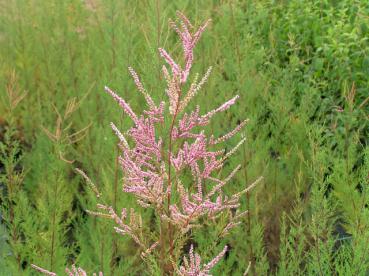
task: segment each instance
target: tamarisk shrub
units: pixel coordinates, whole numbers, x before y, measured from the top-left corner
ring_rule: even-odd
[[[127,102],[107,86],[104,90],[117,101],[123,110],[133,120],[133,125],[127,132],[121,132],[113,122],[111,127],[119,139],[120,154],[119,161],[124,174],[123,183],[123,192],[134,194],[140,207],[153,209],[160,226],[156,233],[144,234],[141,216],[132,208],[128,210],[124,208],[119,215],[113,207],[101,202],[97,205],[97,211],[88,211],[89,214],[112,219],[116,222],[115,230],[118,234],[127,235],[133,239],[142,250],[141,258],[146,259],[151,255],[158,263],[163,274],[196,275],[209,275],[210,269],[216,265],[227,251],[227,246],[210,262],[202,265],[200,256],[194,252],[194,247],[190,244],[189,260],[185,257],[180,261],[183,247],[191,236],[192,229],[199,226],[199,220],[205,218],[216,223],[218,218],[223,215],[229,220],[218,236],[222,237],[240,223],[241,218],[248,212],[229,212],[230,209],[238,209],[240,198],[259,182],[261,178],[243,190],[230,196],[224,195],[222,189],[232,178],[241,167],[239,164],[229,175],[222,179],[217,176],[226,159],[236,152],[245,140],[245,137],[232,149],[227,152],[218,145],[233,137],[246,125],[247,120],[243,121],[231,131],[220,137],[205,134],[205,128],[213,117],[234,105],[239,96],[235,96],[216,108],[204,114],[200,114],[200,107],[196,106],[193,111],[187,111],[188,104],[206,82],[211,72],[211,66],[200,80],[197,73],[191,83],[189,78],[194,59],[194,49],[202,34],[209,24],[209,19],[195,31],[191,23],[182,13],[177,12],[179,26],[171,20],[170,25],[178,35],[182,43],[184,64],[180,65],[163,49],[159,47],[159,53],[168,65],[161,68],[166,82],[166,93],[169,101],[156,104],[144,87],[137,73],[129,66],[129,71],[139,91],[144,96],[148,107],[138,116]],[[83,172],[77,169],[90,185],[98,198],[102,197],[94,184]],[[187,177],[190,173],[192,180],[188,183]]]

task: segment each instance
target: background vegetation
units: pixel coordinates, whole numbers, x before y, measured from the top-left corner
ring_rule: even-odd
[[[204,111],[212,108],[237,93],[242,97],[236,107],[212,124],[211,129],[215,134],[225,133],[230,124],[246,117],[251,118],[245,132],[247,141],[241,152],[232,159],[232,164],[241,163],[243,168],[228,189],[236,192],[262,174],[266,180],[243,199],[243,209],[250,209],[250,215],[225,241],[230,247],[229,252],[213,271],[215,275],[241,275],[251,260],[251,275],[367,275],[369,271],[369,170],[368,125],[369,53],[369,2],[357,0],[218,0],[189,1],[53,0],[0,0],[0,275],[33,275],[30,262],[62,274],[66,265],[76,262],[89,272],[101,270],[107,275],[145,275],[153,274],[141,260],[133,242],[114,234],[111,222],[89,216],[84,210],[95,206],[95,200],[82,180],[72,169],[80,166],[102,190],[107,201],[122,207],[136,206],[132,197],[121,192],[121,172],[117,165],[116,137],[111,133],[109,121],[118,122],[123,129],[128,121],[113,101],[102,91],[105,84],[116,90],[137,110],[144,103],[128,74],[127,66],[131,65],[141,76],[148,90],[157,100],[164,97],[164,83],[159,73],[163,61],[159,58],[157,48],[162,47],[180,51],[178,40],[168,26],[168,19],[175,17],[175,10],[182,10],[195,24],[212,17],[212,25],[205,33],[196,52],[197,63],[195,71],[202,73],[211,65],[214,69],[209,81],[196,99]],[[218,244],[209,245],[208,240],[213,240],[214,229],[207,228],[195,236],[196,245],[206,261],[223,247]]]

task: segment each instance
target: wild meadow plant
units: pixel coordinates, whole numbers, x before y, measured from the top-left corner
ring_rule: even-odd
[[[240,198],[258,183],[261,178],[240,192],[228,196],[223,193],[222,189],[240,169],[241,165],[236,166],[227,176],[222,177],[222,169],[230,156],[236,153],[240,146],[245,142],[245,137],[230,151],[221,148],[220,144],[230,139],[242,130],[248,120],[241,121],[234,129],[219,138],[207,133],[205,128],[213,117],[219,113],[227,110],[237,102],[238,94],[210,112],[201,114],[198,104],[192,111],[185,111],[189,104],[206,82],[211,72],[211,66],[200,80],[198,73],[190,83],[190,74],[194,59],[194,48],[211,20],[208,20],[196,30],[183,13],[177,12],[179,25],[170,20],[170,25],[178,35],[182,43],[184,66],[179,65],[165,49],[159,48],[160,55],[168,65],[161,68],[166,82],[166,93],[168,97],[168,103],[162,101],[157,105],[144,87],[137,73],[129,66],[129,71],[139,91],[145,98],[148,108],[142,111],[141,115],[137,115],[126,101],[110,88],[105,87],[105,91],[117,101],[125,113],[133,121],[133,125],[127,132],[121,132],[115,124],[111,122],[111,127],[119,139],[120,156],[119,161],[124,174],[123,183],[123,191],[134,195],[138,205],[145,209],[152,209],[158,225],[157,229],[144,229],[142,218],[137,210],[124,208],[119,212],[103,200],[103,196],[87,175],[81,169],[76,169],[88,183],[98,199],[97,211],[86,210],[91,215],[111,219],[117,225],[113,228],[119,235],[126,235],[133,239],[141,251],[141,256],[149,265],[155,263],[163,275],[195,275],[204,276],[209,275],[211,269],[219,262],[229,249],[225,245],[222,251],[209,262],[203,264],[199,254],[195,253],[194,244],[190,241],[194,231],[206,220],[216,224],[221,220],[226,222],[218,234],[217,242],[239,224],[248,211],[239,211]],[[87,275],[83,269],[72,266],[72,270],[66,269],[68,275]],[[36,270],[48,275],[57,275],[33,264]],[[189,246],[189,257],[182,256]]]
[[[23,181],[26,173],[20,165],[23,158],[22,151],[22,137],[17,129],[15,111],[21,101],[26,97],[27,93],[21,90],[17,84],[17,77],[16,72],[12,70],[9,75],[7,84],[5,89],[7,98],[6,108],[7,118],[3,141],[0,141],[0,164],[4,167],[0,174],[0,223],[5,225],[9,231],[8,237],[4,236],[9,246],[1,244],[0,246],[4,248],[12,250],[19,247],[21,243],[21,234],[20,227],[21,223],[18,218],[19,212],[16,207],[19,199],[18,196],[22,188]],[[21,254],[15,253],[13,259],[9,266],[15,267],[19,272],[21,268]],[[10,250],[3,256],[0,255],[0,259],[9,260],[11,255]],[[2,261],[0,261],[0,268],[2,265]]]

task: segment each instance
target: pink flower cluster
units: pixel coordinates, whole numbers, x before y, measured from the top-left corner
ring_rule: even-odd
[[[110,88],[105,87],[105,91],[113,97],[133,122],[133,126],[123,134],[112,122],[111,127],[118,138],[121,151],[119,161],[124,174],[123,191],[134,195],[139,205],[145,208],[154,208],[158,217],[169,224],[170,251],[172,252],[174,242],[173,231],[177,231],[177,237],[186,233],[203,217],[214,219],[226,210],[239,208],[240,197],[255,185],[260,179],[244,190],[230,196],[224,195],[223,188],[242,166],[238,165],[226,178],[219,178],[219,171],[223,168],[225,160],[235,153],[246,139],[242,139],[233,149],[227,151],[217,148],[219,144],[233,137],[246,125],[247,120],[243,121],[231,131],[220,137],[208,136],[204,129],[215,115],[228,109],[235,104],[239,96],[235,96],[218,107],[202,115],[199,106],[189,112],[184,110],[206,82],[211,72],[211,66],[200,81],[196,74],[192,82],[185,86],[189,82],[190,74],[194,59],[194,48],[210,21],[206,21],[196,32],[189,21],[182,13],[178,12],[179,26],[171,20],[170,25],[177,33],[182,43],[184,66],[180,66],[164,49],[159,48],[160,54],[169,66],[170,70],[164,65],[162,70],[166,83],[166,93],[168,97],[168,103],[162,102],[157,106],[146,90],[137,73],[129,66],[129,71],[138,90],[145,98],[148,108],[138,116],[129,104]],[[97,204],[102,213],[89,211],[90,214],[109,218],[116,222],[115,231],[123,235],[129,235],[143,250],[142,256],[149,254],[159,245],[162,249],[164,239],[147,244],[140,235],[140,218],[131,210],[130,221],[126,221],[127,212],[124,208],[119,217],[111,206]],[[175,269],[179,275],[204,276],[209,275],[209,271],[225,254],[227,247],[209,263],[201,267],[199,254],[194,254],[192,245],[189,262],[185,257],[183,266]],[[240,220],[248,212],[241,212],[232,216],[220,235],[225,235],[232,228],[240,224]],[[96,188],[83,172],[79,171],[99,197],[100,195]],[[182,183],[185,178],[189,172],[192,176],[191,183]]]
[[[228,109],[237,102],[238,95],[211,111],[201,115],[199,106],[189,113],[184,111],[187,105],[208,78],[211,68],[206,73],[199,83],[197,75],[189,86],[188,93],[184,93],[184,84],[188,82],[190,72],[194,59],[193,49],[210,21],[203,24],[194,34],[190,31],[193,27],[187,18],[179,12],[180,28],[172,20],[170,24],[178,34],[182,42],[185,64],[183,70],[164,49],[160,48],[159,52],[171,69],[171,74],[164,65],[163,72],[167,85],[166,92],[169,99],[169,114],[165,114],[165,103],[161,102],[158,108],[152,99],[146,91],[136,72],[131,67],[129,70],[139,91],[143,94],[149,107],[148,111],[144,110],[142,116],[137,116],[126,102],[110,89],[106,87],[106,91],[118,102],[124,111],[134,121],[134,126],[123,135],[112,122],[112,128],[119,138],[122,152],[119,160],[125,175],[123,191],[136,195],[138,204],[146,208],[151,207],[155,208],[161,217],[185,233],[194,225],[199,218],[205,216],[213,218],[218,214],[225,210],[239,207],[239,198],[250,188],[228,197],[223,194],[222,189],[241,167],[237,166],[225,179],[215,178],[214,173],[222,168],[225,160],[233,154],[241,146],[245,139],[241,140],[234,148],[227,152],[215,149],[215,145],[230,139],[246,125],[247,120],[242,122],[228,133],[218,138],[212,136],[208,137],[202,128],[208,125],[213,116]],[[156,130],[164,123],[164,116],[169,116],[171,123],[168,133],[165,137],[159,137]],[[193,181],[187,185],[182,185],[181,176],[188,167],[192,175]],[[228,232],[231,228],[239,224],[240,215],[235,215],[223,231]],[[206,183],[214,183],[207,193],[203,188]],[[176,202],[171,197],[176,192],[180,200]],[[172,187],[176,187],[176,191],[172,191]]]
[[[206,21],[195,33],[191,34],[190,29],[193,29],[193,27],[189,20],[181,12],[176,13],[181,20],[181,30],[173,21],[169,21],[171,26],[177,33],[181,39],[184,55],[185,65],[183,70],[163,48],[159,48],[160,55],[164,58],[171,68],[173,77],[181,83],[185,83],[189,75],[193,62],[194,57],[193,50],[194,48],[208,24],[209,24],[210,20]]]
[[[205,265],[201,265],[201,258],[199,254],[195,253],[194,254],[194,250],[193,245],[191,245],[189,255],[189,261],[186,256],[185,258],[184,256],[183,261],[184,265],[179,267],[181,268],[175,270],[177,270],[178,275],[183,276],[211,276],[211,274],[209,274],[211,268],[213,268],[220,260],[223,257],[227,250],[227,246],[225,246],[223,250],[211,261],[207,264]]]
[[[136,196],[138,204],[145,208],[152,207],[156,209],[161,218],[178,227],[183,234],[193,227],[200,217],[206,216],[213,219],[224,210],[238,208],[240,196],[248,191],[251,187],[229,197],[223,194],[222,189],[242,166],[237,166],[226,178],[221,179],[214,176],[223,166],[225,160],[235,153],[245,140],[244,138],[230,151],[216,149],[215,145],[230,139],[246,125],[247,120],[242,122],[228,133],[218,138],[213,136],[207,137],[203,129],[217,113],[225,111],[237,102],[238,95],[213,110],[201,115],[199,106],[189,113],[184,111],[191,99],[195,96],[210,74],[211,67],[201,80],[197,83],[197,75],[185,94],[184,85],[188,81],[194,58],[193,50],[201,35],[209,23],[209,19],[195,33],[190,31],[193,27],[187,18],[179,12],[180,28],[172,20],[170,24],[178,34],[182,42],[185,65],[183,70],[164,49],[160,48],[159,52],[171,69],[171,74],[164,65],[163,72],[167,85],[166,92],[169,99],[169,114],[165,113],[166,104],[162,101],[158,107],[146,91],[136,72],[131,67],[129,70],[138,89],[145,97],[149,110],[144,110],[141,116],[136,115],[127,102],[121,98],[109,88],[105,89],[120,105],[126,114],[132,119],[134,126],[123,135],[112,122],[112,127],[119,139],[122,153],[119,159],[125,176],[123,190]],[[202,273],[199,269],[198,264],[199,256],[196,262],[181,270],[183,275],[205,275],[212,266],[207,265]],[[169,116],[171,125],[166,136],[159,137],[157,129],[164,123],[164,116]],[[239,220],[246,212],[234,216],[223,230],[222,235],[226,234],[231,228],[239,224]],[[181,177],[187,168],[191,172],[193,180],[186,185],[182,184]],[[201,274],[184,274],[186,269],[197,271]],[[205,182],[213,187],[208,192],[204,191]],[[178,195],[179,201],[173,201],[173,193]],[[127,230],[126,232],[136,240]]]
[[[223,210],[238,207],[241,193],[228,197],[223,195],[222,188],[232,177],[240,167],[239,165],[227,178],[222,180],[211,176],[215,172],[222,168],[225,160],[237,150],[245,140],[244,139],[228,152],[214,149],[214,145],[225,141],[233,136],[245,126],[247,120],[244,121],[233,130],[219,138],[207,137],[204,131],[195,132],[196,127],[203,127],[209,124],[211,118],[218,113],[229,109],[239,97],[234,97],[217,108],[201,116],[199,105],[190,114],[183,111],[187,104],[205,82],[210,72],[210,68],[201,81],[196,84],[196,78],[185,95],[183,95],[183,84],[187,82],[194,58],[193,49],[209,22],[208,21],[192,34],[189,29],[194,28],[183,14],[178,13],[180,21],[180,29],[174,22],[170,23],[181,39],[184,52],[185,69],[182,69],[164,49],[159,49],[160,53],[170,67],[172,73],[170,74],[164,65],[163,71],[167,84],[167,92],[169,99],[169,114],[172,124],[167,137],[158,137],[155,129],[163,123],[165,102],[162,102],[158,108],[152,99],[146,91],[136,72],[131,67],[129,70],[139,91],[144,95],[149,108],[148,112],[145,109],[140,117],[135,114],[128,103],[107,87],[105,89],[120,105],[124,111],[134,122],[134,126],[126,132],[126,136],[130,138],[131,147],[125,137],[112,122],[111,126],[121,142],[122,153],[119,159],[125,176],[123,191],[135,194],[138,204],[144,207],[152,206],[162,211],[166,200],[172,192],[172,182],[174,182],[181,201],[171,203],[169,207],[169,213],[161,212],[161,217],[186,230],[201,216],[213,217]],[[182,184],[180,178],[181,174],[186,168],[190,168],[193,178],[193,185],[188,185],[187,190]],[[203,191],[205,181],[214,182],[214,186],[206,195]],[[176,177],[173,181],[169,176],[172,167],[175,172]],[[170,140],[168,144],[162,143],[165,139]],[[196,192],[191,192],[195,186]],[[171,147],[177,144],[177,148]]]

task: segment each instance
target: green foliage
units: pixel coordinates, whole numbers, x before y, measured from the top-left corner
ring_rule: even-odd
[[[212,18],[211,28],[205,33],[195,54],[195,72],[204,73],[208,66],[213,66],[213,74],[195,100],[203,113],[236,94],[241,96],[235,113],[225,112],[225,118],[216,118],[208,131],[221,136],[242,118],[251,118],[244,134],[248,141],[224,169],[225,174],[236,164],[241,163],[243,167],[233,182],[227,188],[229,192],[238,191],[263,174],[265,180],[242,199],[242,209],[250,210],[249,217],[220,242],[217,235],[221,227],[206,227],[193,238],[197,249],[206,261],[227,242],[231,249],[213,271],[215,275],[242,275],[251,261],[250,275],[367,275],[369,270],[369,202],[368,179],[369,171],[368,124],[369,5],[366,1],[304,0],[278,1],[273,0],[221,1],[161,1],[73,0],[63,1],[9,0],[0,3],[0,88],[8,93],[0,93],[0,275],[33,275],[30,262],[62,274],[66,264],[78,263],[89,272],[101,270],[107,275],[161,275],[154,260],[141,261],[139,249],[128,239],[115,234],[109,221],[87,215],[85,210],[92,209],[96,202],[91,192],[73,168],[82,168],[102,192],[104,200],[118,207],[137,207],[132,197],[122,192],[121,172],[116,163],[116,140],[109,127],[109,121],[119,122],[119,127],[126,129],[130,122],[102,90],[107,84],[128,100],[135,111],[145,102],[136,90],[126,68],[130,65],[138,72],[148,91],[156,101],[164,98],[164,82],[160,79],[159,70],[162,64],[157,52],[159,46],[173,48],[177,54],[181,49],[176,38],[168,29],[168,18],[173,18],[176,10],[182,10],[196,24],[206,18]],[[150,221],[151,213],[145,211],[146,221]],[[153,220],[147,228],[158,227]],[[17,78],[8,77],[14,69]],[[18,91],[29,91],[25,97]],[[187,250],[188,244],[183,244],[183,251]],[[216,240],[209,246],[208,240]]]

